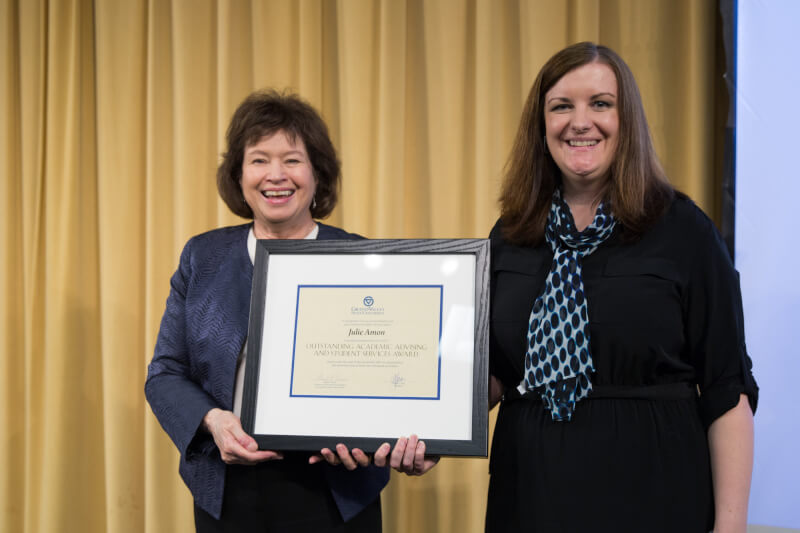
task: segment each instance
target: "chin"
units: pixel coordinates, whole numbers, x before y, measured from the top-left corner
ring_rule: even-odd
[[[574,177],[572,178],[579,181],[589,181],[593,180],[598,179],[598,174],[597,169],[587,169],[589,170],[581,169],[577,169],[573,170],[570,170],[570,174]]]

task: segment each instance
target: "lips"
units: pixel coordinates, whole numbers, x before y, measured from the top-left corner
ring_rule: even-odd
[[[599,141],[595,140],[570,140],[566,142],[568,142],[569,146],[574,147],[589,147],[597,145]]]
[[[295,191],[293,190],[265,190],[261,192],[262,196],[268,199],[273,198],[284,198],[289,197],[293,195]]]
[[[262,197],[267,205],[270,205],[275,207],[287,205],[291,204],[296,190],[294,189],[268,189],[260,191]]]

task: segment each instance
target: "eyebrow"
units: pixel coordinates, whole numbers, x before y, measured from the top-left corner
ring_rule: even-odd
[[[608,92],[601,92],[603,93],[598,93],[591,96],[590,99],[595,99],[602,96],[609,96],[616,99],[616,95],[612,93]],[[570,102],[571,100],[565,97],[554,97],[547,100],[547,105],[553,101],[559,101]]]
[[[269,156],[270,154],[264,151],[259,149],[253,150],[245,150],[245,155],[258,155]],[[288,150],[277,155],[283,157],[290,155],[295,155],[304,156],[303,152],[299,150]]]

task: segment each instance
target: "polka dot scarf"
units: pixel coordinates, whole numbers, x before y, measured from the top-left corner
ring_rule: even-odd
[[[577,401],[585,398],[592,389],[589,375],[594,369],[589,345],[590,337],[586,300],[582,275],[582,257],[590,254],[611,235],[616,221],[601,202],[591,224],[581,232],[577,232],[569,207],[562,198],[560,190],[555,190],[544,236],[555,254],[545,284],[544,292],[535,300],[530,317],[528,333],[528,348],[525,360],[525,377],[521,387],[539,393],[554,421],[570,421]]]

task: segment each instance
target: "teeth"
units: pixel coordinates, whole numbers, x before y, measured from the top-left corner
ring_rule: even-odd
[[[568,142],[570,146],[578,147],[593,146],[595,145],[599,142],[595,140],[579,141],[572,140]]]
[[[262,194],[267,197],[285,197],[290,196],[294,192],[290,190],[275,191],[269,190],[267,191],[263,191]]]

